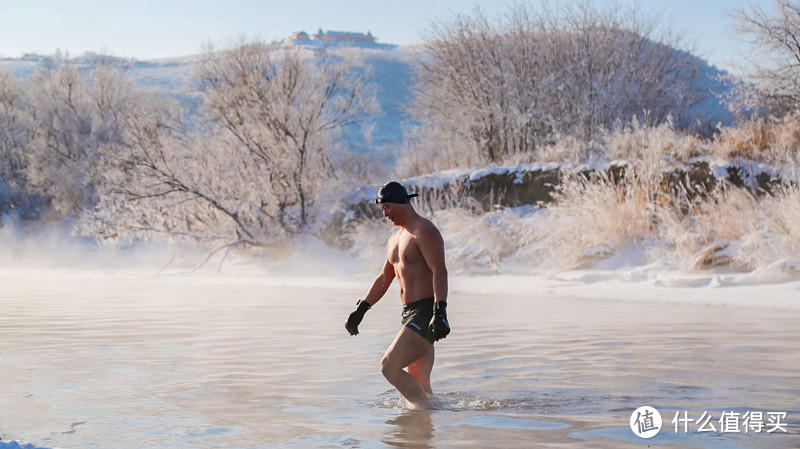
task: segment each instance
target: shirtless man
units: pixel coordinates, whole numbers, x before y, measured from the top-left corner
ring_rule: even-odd
[[[379,205],[384,216],[401,229],[392,235],[387,244],[387,257],[381,273],[372,284],[365,298],[357,302],[357,309],[350,314],[345,326],[351,335],[358,335],[358,326],[367,310],[382,298],[395,277],[399,280],[401,300],[404,306],[402,316],[402,326],[381,360],[381,373],[411,403],[417,405],[424,404],[432,395],[430,376],[434,362],[434,342],[447,336],[450,330],[446,315],[446,302],[448,289],[443,240],[441,234],[432,222],[418,215],[408,200],[418,194],[409,195],[404,187],[396,182],[389,182],[381,187],[374,201]]]

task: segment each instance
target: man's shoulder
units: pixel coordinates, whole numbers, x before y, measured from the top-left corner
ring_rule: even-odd
[[[426,239],[427,238],[441,238],[441,234],[439,230],[433,222],[425,218],[421,218],[417,233],[419,237]]]

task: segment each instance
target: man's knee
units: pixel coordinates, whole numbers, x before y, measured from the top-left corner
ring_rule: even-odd
[[[385,378],[389,379],[395,375],[396,375],[398,369],[392,361],[390,357],[386,355],[384,355],[380,362],[380,369]]]

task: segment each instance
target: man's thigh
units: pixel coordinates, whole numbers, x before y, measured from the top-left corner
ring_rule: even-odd
[[[387,350],[383,357],[384,362],[400,368],[404,368],[432,352],[433,345],[420,335],[404,325],[397,334],[394,340]]]

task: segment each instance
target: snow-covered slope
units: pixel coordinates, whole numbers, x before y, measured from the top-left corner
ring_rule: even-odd
[[[386,161],[391,161],[402,142],[403,126],[411,120],[406,108],[412,98],[413,86],[415,81],[412,66],[414,57],[422,50],[417,46],[397,46],[384,44],[351,46],[347,50],[360,53],[377,87],[377,98],[382,110],[380,114],[372,118],[367,124],[372,128],[371,139],[364,141],[361,127],[349,130],[346,134],[349,151],[359,153],[376,153]],[[201,55],[190,55],[181,57],[144,61],[116,60],[121,64],[129,65],[129,75],[140,85],[164,91],[178,98],[187,110],[195,111],[200,101],[192,82],[193,70]],[[684,118],[690,122],[730,124],[735,118],[713,94],[722,94],[730,88],[718,78],[725,73],[700,58],[694,57],[695,64],[700,74],[697,81],[710,95],[708,99],[695,106]],[[37,67],[46,62],[47,57],[29,57],[25,59],[0,59],[0,70],[10,70],[15,76],[23,78],[29,76]],[[99,57],[109,60],[109,57],[91,54],[74,58],[74,62],[90,69]],[[301,42],[296,44],[318,51],[340,50],[344,46],[322,47]]]

